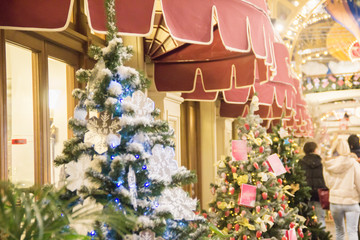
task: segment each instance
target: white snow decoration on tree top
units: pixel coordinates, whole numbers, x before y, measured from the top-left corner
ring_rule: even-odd
[[[119,84],[119,83],[115,81],[111,81],[108,88],[109,93],[113,95],[118,96],[122,94],[123,92],[123,90],[121,84]]]
[[[155,107],[154,103],[151,99],[146,97],[146,96],[142,91],[138,90],[132,96],[132,97],[129,96],[124,99],[122,103],[122,108],[127,111],[131,110],[134,111],[134,118],[140,118],[144,117],[152,119],[151,113],[154,111]]]
[[[174,160],[175,153],[173,148],[169,147],[163,148],[163,146],[159,144],[156,144],[152,149],[152,155],[149,160],[148,166],[147,166],[149,174],[149,178],[154,180],[166,182],[164,183],[169,185],[172,180],[172,176],[176,173],[178,169],[178,165],[176,160]]]
[[[100,118],[94,117],[90,118],[88,122],[87,127],[89,131],[85,133],[84,143],[90,143],[94,146],[94,150],[99,154],[105,153],[108,149],[108,135],[112,134],[118,136],[119,139],[115,142],[119,142],[122,138],[116,133],[121,130],[120,122],[119,118],[112,118],[108,112],[105,111],[100,113]],[[116,147],[115,145],[111,147]]]
[[[92,71],[92,75],[95,76],[94,81],[90,81],[89,83],[90,83],[88,87],[90,87],[89,91],[90,90],[93,90],[96,83],[98,80],[99,82],[101,81],[107,76],[111,78],[113,75],[109,69],[107,68],[106,67],[105,63],[103,59],[100,59],[95,65],[95,66]]]
[[[137,70],[133,68],[126,66],[122,65],[116,68],[117,72],[118,73],[121,80],[124,80],[129,78],[133,76],[139,77],[138,76],[139,74]]]
[[[66,188],[70,190],[70,191],[74,191],[80,189],[83,185],[87,187],[89,187],[93,184],[86,178],[85,174],[88,168],[90,167],[91,163],[91,157],[90,155],[82,154],[79,158],[77,162],[75,161],[69,162],[69,163],[65,165],[65,173],[68,175]]]
[[[73,208],[74,214],[74,218],[79,215],[93,213],[102,211],[103,207],[100,203],[96,203],[95,199],[91,197],[87,197],[83,202],[83,203],[78,205]],[[70,223],[70,226],[79,234],[83,235],[87,235],[87,233],[93,230],[93,226],[96,219],[91,219],[88,218],[84,219],[80,220],[82,221],[77,221]]]
[[[111,69],[105,68],[103,69],[102,70],[102,75],[105,76],[109,76],[111,79],[113,75],[111,71],[109,70]]]
[[[147,230],[141,231],[139,235],[134,234],[132,235],[127,235],[125,236],[125,240],[165,240],[161,237],[159,237],[155,238],[155,233],[148,229]]]
[[[162,193],[158,200],[159,206],[154,210],[157,212],[170,212],[173,216],[175,220],[193,220],[197,217],[194,212],[196,209],[197,200],[190,198],[186,192],[180,187],[174,188],[166,188]]]
[[[116,45],[119,43],[121,44],[124,41],[120,38],[114,38],[110,41],[109,41],[108,45],[106,47],[102,48],[102,51],[103,55],[107,55],[108,53],[112,52]]]

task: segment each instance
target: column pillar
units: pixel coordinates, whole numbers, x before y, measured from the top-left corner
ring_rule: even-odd
[[[202,194],[201,205],[203,209],[207,209],[209,204],[212,200],[214,196],[211,194],[210,187],[210,183],[214,183],[216,174],[215,164],[217,160],[217,147],[216,138],[217,140],[216,131],[216,107],[214,102],[200,102],[200,147],[199,151],[201,151],[201,172]]]

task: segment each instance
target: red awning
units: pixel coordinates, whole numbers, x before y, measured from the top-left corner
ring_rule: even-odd
[[[291,100],[288,108],[286,102],[287,102],[286,97],[278,98],[277,95],[286,95],[286,91],[282,88],[287,85],[277,83],[268,82],[264,84],[255,83],[255,85],[248,88],[240,89],[234,89],[223,93],[224,98],[221,104],[220,109],[220,115],[223,117],[236,117],[241,116],[243,117],[247,115],[248,111],[249,104],[255,92],[258,94],[259,102],[259,110],[257,113],[264,119],[279,119],[283,117],[291,117],[293,114],[292,107],[292,102]],[[281,91],[281,94],[276,93]]]
[[[266,59],[267,65],[272,65],[273,61],[272,52],[272,47],[274,40],[274,33],[268,13],[266,4],[264,0],[251,0],[247,1],[235,0],[192,0],[170,1],[162,0],[163,11],[166,23],[173,37],[177,40],[201,44],[208,44],[212,42],[213,34],[212,36],[213,27],[212,18],[213,12],[216,12],[221,36],[226,49],[239,52],[248,52],[252,50],[258,58]]]
[[[162,58],[157,58],[155,66],[155,78],[156,86],[159,91],[178,91],[183,92],[183,96],[186,100],[213,101],[217,99],[218,91],[222,92],[226,103],[243,103],[248,100],[249,92],[249,87],[255,86],[255,91],[264,91],[266,98],[270,99],[263,102],[269,105],[273,103],[273,96],[275,96],[278,106],[282,107],[284,102],[289,109],[293,108],[293,97],[297,91],[294,85],[294,80],[289,69],[289,58],[287,49],[283,44],[275,43],[275,56],[276,64],[279,68],[270,79],[270,70],[265,64],[258,60],[253,55],[233,53],[226,50],[220,42],[220,37],[215,30],[215,36],[214,41],[210,46],[196,45],[190,45],[184,46],[169,52]],[[271,87],[272,91],[262,90],[260,86],[266,82],[268,80],[267,87]],[[212,55],[209,54],[214,51],[216,55],[215,60],[211,62]],[[228,54],[232,54],[234,57],[229,59]],[[259,85],[256,86],[255,80],[259,80]]]
[[[260,69],[259,74],[260,81],[264,82],[268,80],[267,73],[267,68],[263,60],[256,60],[255,54],[247,53],[241,53],[228,51],[223,44],[218,29],[215,29],[214,35],[214,39],[211,45],[185,44],[160,56],[153,59],[155,63],[155,83],[158,91],[177,91],[189,93],[204,91],[206,93],[212,92],[216,92],[220,90],[229,90],[233,88],[240,88],[253,85],[256,77],[255,69]],[[214,93],[202,100],[213,100]],[[207,94],[201,93],[205,96]]]
[[[140,36],[144,36],[150,34],[152,30],[153,25],[153,21],[155,6],[155,0],[116,0],[115,2],[116,18],[117,26],[119,33],[123,34]],[[105,6],[104,1],[94,0],[86,0],[88,11],[88,20],[90,27],[96,32],[106,34],[106,23]]]
[[[273,50],[274,32],[268,12],[265,0],[192,0],[170,1],[161,0],[164,19],[171,34],[174,38],[183,42],[203,44],[210,44],[213,40],[213,20],[216,15],[222,41],[226,49],[242,53],[252,51],[258,59],[263,59],[267,65],[273,65],[274,61]],[[18,0],[14,1],[0,1],[0,28],[6,28],[26,30],[62,31],[68,26],[74,0]],[[115,4],[117,23],[117,27],[120,33],[141,36],[147,35],[151,32],[154,20],[156,0],[116,0]],[[85,0],[89,25],[96,32],[102,33],[106,31],[105,0]]]
[[[5,29],[40,31],[62,31],[66,29],[69,24],[74,0],[5,0],[0,2],[0,28]]]

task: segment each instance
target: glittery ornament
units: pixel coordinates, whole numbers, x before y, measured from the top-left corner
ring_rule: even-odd
[[[256,206],[256,212],[259,213],[261,209],[261,207],[260,206]]]
[[[137,209],[137,191],[136,180],[136,176],[134,171],[132,167],[130,165],[128,175],[128,182],[130,194],[130,200],[135,210]]]
[[[259,153],[263,153],[264,152],[264,148],[265,147],[261,146],[259,148]]]
[[[232,196],[234,194],[235,190],[235,188],[233,187],[231,187],[229,188],[229,192]]]
[[[122,103],[122,107],[127,111],[132,110],[134,115],[133,117],[136,118],[152,118],[151,114],[154,110],[155,109],[155,105],[153,101],[149,98],[141,91],[140,90],[135,92],[134,92],[132,96],[131,97],[129,96],[124,99]]]
[[[262,197],[265,201],[266,200],[268,196],[269,195],[265,192],[262,193]]]
[[[240,225],[239,224],[235,224],[234,229],[235,227],[235,231],[239,231]]]
[[[92,186],[90,181],[86,178],[86,171],[90,168],[91,164],[91,156],[86,154],[82,154],[77,161],[72,161],[69,163],[65,165],[65,172],[68,176],[66,180],[67,180],[68,184],[65,187],[71,191],[79,190],[82,186],[90,187]]]
[[[176,187],[174,188],[166,188],[161,194],[158,200],[159,206],[154,210],[158,212],[165,211],[169,211],[173,216],[175,220],[195,220],[195,215],[193,211],[196,209],[197,200],[190,198],[186,192],[180,187]]]
[[[284,216],[283,215],[283,212],[282,211],[278,211],[279,218],[280,217]]]
[[[85,133],[84,142],[94,145],[94,150],[99,154],[105,153],[108,149],[108,137],[110,134],[112,138],[116,137],[119,139],[111,142],[117,143],[111,147],[115,147],[120,144],[121,135],[117,134],[121,129],[120,122],[119,118],[111,118],[110,114],[106,110],[100,113],[99,118],[95,117],[90,118],[87,125],[88,132]]]
[[[165,147],[165,148],[161,145],[160,144],[156,144],[152,149],[152,155],[149,160],[149,164],[148,162],[147,167],[149,174],[149,178],[155,180],[164,182],[168,185],[172,181],[172,177],[178,170],[178,164],[176,160],[174,159],[175,155],[174,149],[170,147]]]

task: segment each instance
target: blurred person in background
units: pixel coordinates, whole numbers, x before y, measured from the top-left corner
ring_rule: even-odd
[[[348,137],[348,142],[351,152],[356,154],[359,159],[360,157],[360,150],[359,137],[357,135],[353,134]]]
[[[330,152],[332,155],[327,158],[323,163],[324,169],[323,174],[326,185],[330,191],[329,199],[331,212],[335,223],[336,233],[336,240],[345,240],[345,218],[346,220],[346,231],[350,240],[358,240],[358,235],[357,228],[359,220],[360,210],[359,204],[360,194],[360,167],[355,156],[350,151],[350,147],[346,140],[342,139],[338,139],[333,142]]]
[[[322,224],[323,228],[325,225],[326,210],[322,209],[319,199],[318,190],[320,188],[326,188],[323,176],[323,168],[321,160],[321,157],[317,154],[317,150],[318,146],[315,142],[306,142],[303,148],[305,155],[303,159],[300,162],[302,169],[305,170],[306,178],[308,185],[312,188],[311,192],[311,196],[309,206],[315,206],[315,212],[317,217],[317,221]]]

